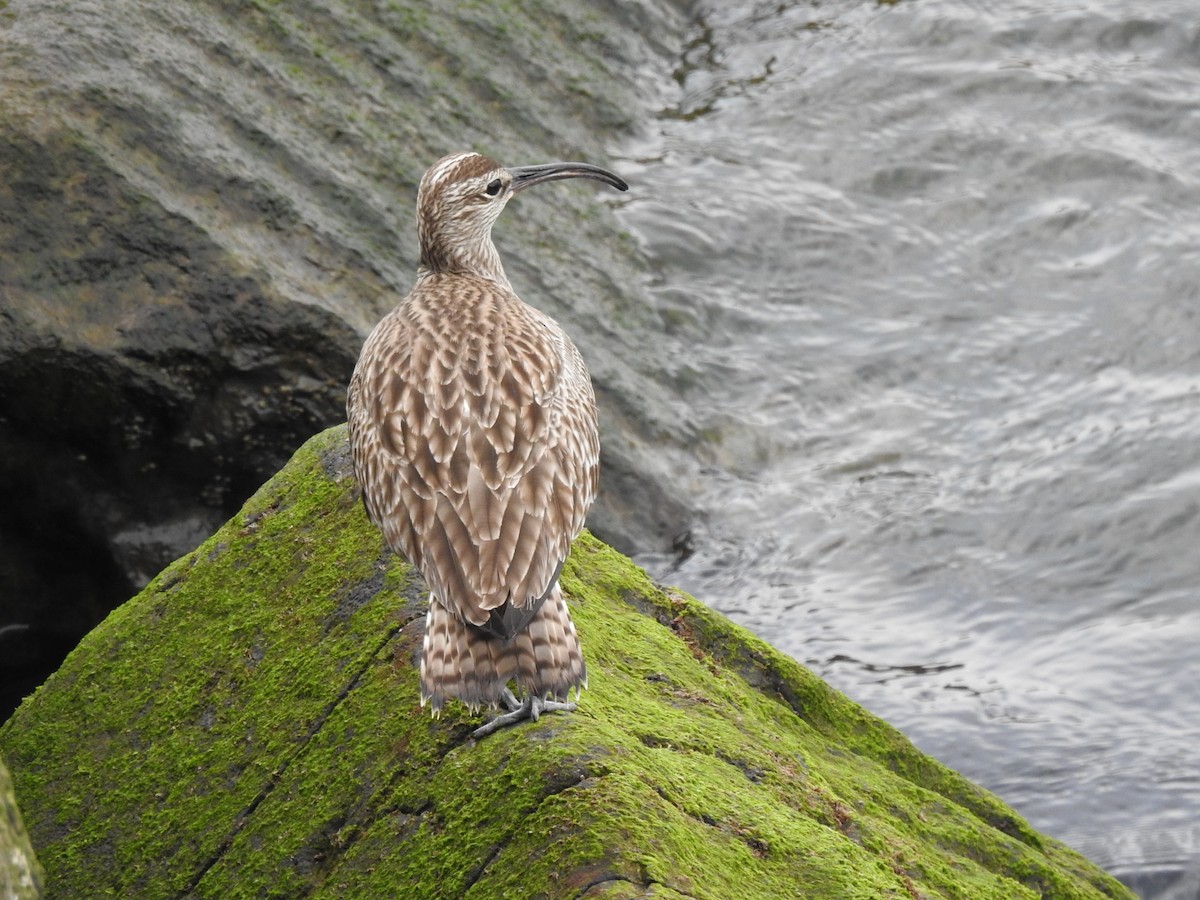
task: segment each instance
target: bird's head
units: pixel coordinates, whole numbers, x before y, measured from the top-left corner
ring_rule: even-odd
[[[565,178],[588,178],[601,181],[623,191],[628,189],[627,183],[610,171],[587,163],[565,162],[507,168],[489,158],[473,152],[462,152],[443,157],[425,172],[418,191],[417,215],[421,252],[421,271],[425,274],[444,273],[475,274],[508,284],[491,238],[492,226],[511,197],[532,185]]]

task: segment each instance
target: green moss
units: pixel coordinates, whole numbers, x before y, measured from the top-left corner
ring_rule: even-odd
[[[1056,842],[1038,835],[998,800],[919,752],[909,742],[798,665],[688,596],[663,591],[624,558],[586,534],[577,542],[563,577],[588,659],[590,685],[577,712],[504,731],[476,744],[468,738],[475,719],[456,703],[437,721],[420,709],[413,661],[420,642],[423,589],[404,564],[387,554],[355,496],[343,427],[318,435],[221,530],[108,618],[0,731],[0,748],[11,764],[53,896],[192,896],[623,897],[1128,897],[1120,885]]]
[[[0,756],[0,895],[7,900],[34,900],[42,896],[42,870],[33,851],[14,795],[12,781],[4,760]]]

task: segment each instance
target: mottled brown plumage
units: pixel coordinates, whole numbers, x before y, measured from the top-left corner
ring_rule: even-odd
[[[354,467],[370,518],[380,527],[389,546],[419,568],[431,591],[421,662],[421,698],[437,713],[450,696],[474,708],[504,703],[515,712],[495,720],[499,724],[570,705],[556,702],[587,684],[582,653],[557,580],[572,539],[580,533],[597,488],[599,447],[594,394],[586,368],[576,347],[553,319],[522,302],[512,290],[491,239],[491,227],[511,195],[529,185],[567,177],[589,177],[626,190],[625,182],[606,170],[576,162],[507,169],[476,153],[459,153],[441,159],[426,172],[417,195],[421,263],[415,288],[374,330],[364,345],[348,391],[347,412]],[[512,680],[526,699],[520,706],[507,686]]]

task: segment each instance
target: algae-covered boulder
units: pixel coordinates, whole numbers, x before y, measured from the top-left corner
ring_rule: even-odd
[[[87,637],[56,674],[0,729],[0,750],[9,762],[52,897],[473,897],[912,898],[1128,897],[1126,889],[1065,846],[1036,832],[997,799],[916,750],[904,737],[780,654],[693,599],[659,588],[627,560],[587,535],[578,541],[562,577],[588,659],[590,683],[576,714],[553,714],[474,743],[469,731],[480,720],[455,703],[439,721],[420,709],[414,659],[421,637],[424,590],[417,576],[385,549],[356,497],[343,427],[315,437],[214,536],[163,572]]]
[[[10,776],[2,758],[0,758],[0,900],[33,900],[41,896],[42,874],[26,833],[14,794]]]

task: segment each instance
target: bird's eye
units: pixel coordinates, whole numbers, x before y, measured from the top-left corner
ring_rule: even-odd
[[[495,197],[501,192],[503,185],[501,179],[497,178],[490,182],[485,189],[485,193],[490,197]]]

